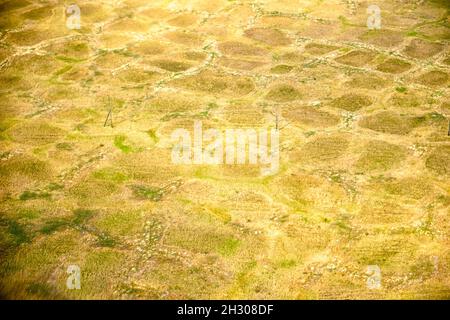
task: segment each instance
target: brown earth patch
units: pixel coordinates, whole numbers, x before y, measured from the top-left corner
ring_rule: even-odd
[[[442,175],[446,175],[444,176],[450,175],[450,146],[439,146],[434,149],[428,157],[425,162],[426,167],[437,174]]]
[[[356,67],[361,67],[366,65],[374,59],[376,55],[376,53],[374,52],[362,50],[355,50],[346,54],[335,59],[337,62],[348,65]]]
[[[168,20],[167,23],[173,26],[182,27],[187,27],[192,25],[197,22],[197,16],[193,14],[180,14],[180,15],[174,18]]]
[[[307,106],[302,106],[300,107],[295,107],[295,109],[290,109],[282,114],[283,116],[290,121],[302,124],[308,126],[313,127],[317,127],[321,128],[333,126],[339,123],[339,117],[324,111],[315,109],[315,108]]]
[[[250,78],[237,76],[230,76],[212,72],[210,71],[204,71],[198,74],[181,79],[175,80],[171,82],[173,85],[196,91],[208,92],[213,94],[217,94],[221,93],[229,95],[237,95],[239,96],[249,94],[254,88],[254,83]]]
[[[264,63],[257,61],[246,60],[232,59],[226,58],[222,58],[219,60],[219,64],[226,67],[234,69],[251,71],[252,70],[261,66],[265,64]]]
[[[428,58],[433,56],[442,51],[443,45],[419,39],[415,39],[404,49],[403,53],[413,58],[422,59]]]
[[[202,37],[199,35],[195,33],[176,31],[172,32],[165,33],[165,37],[170,40],[174,42],[188,46],[200,46],[202,43]]]
[[[245,36],[254,40],[273,46],[285,46],[290,44],[291,42],[284,33],[276,29],[258,28],[253,28],[245,31]]]
[[[377,76],[372,75],[368,75],[364,73],[358,73],[353,76],[352,79],[344,83],[349,87],[354,88],[354,87],[359,88],[365,89],[378,90],[384,88],[388,85],[388,81],[385,80]]]
[[[332,106],[338,108],[353,112],[370,105],[373,103],[372,99],[368,96],[360,94],[346,94],[342,96],[333,100],[331,103]]]
[[[165,49],[165,47],[161,44],[155,41],[144,41],[130,47],[130,51],[135,52],[142,55],[155,55],[164,53]]]
[[[404,38],[402,33],[397,31],[387,30],[382,29],[380,30],[371,30],[365,33],[358,38],[365,42],[377,46],[388,48],[394,47],[402,43]]]
[[[401,135],[405,135],[411,132],[418,124],[414,118],[407,116],[403,116],[393,112],[387,111],[383,111],[376,114],[364,117],[359,123],[360,126],[366,128],[376,131],[385,133]]]
[[[406,151],[402,147],[382,141],[378,141],[374,140],[376,141],[371,141],[366,145],[365,150],[361,155],[355,164],[355,167],[358,171],[367,172],[378,170],[384,171],[390,169],[401,162],[406,157]]]
[[[419,83],[428,86],[442,86],[448,83],[449,77],[450,76],[446,73],[441,71],[435,70],[426,73],[418,77],[416,80]]]
[[[390,73],[397,74],[405,72],[411,68],[411,64],[405,61],[395,58],[390,58],[385,61],[379,65],[377,66],[377,70],[387,73]]]
[[[270,89],[266,96],[266,99],[278,102],[284,102],[293,101],[301,98],[301,94],[299,90],[291,85],[287,84],[278,84],[280,85],[276,85]]]
[[[219,44],[219,50],[224,53],[230,55],[238,55],[259,56],[267,54],[268,52],[267,50],[254,46],[240,42],[236,41],[226,41],[228,42],[223,42]]]
[[[314,43],[310,43],[305,46],[305,51],[310,54],[315,55],[322,55],[338,49],[338,47],[329,45],[326,45]]]

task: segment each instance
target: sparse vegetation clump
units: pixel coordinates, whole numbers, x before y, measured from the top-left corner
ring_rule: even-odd
[[[413,39],[410,43],[404,50],[403,52],[407,55],[414,58],[422,59],[429,58],[435,55],[440,52],[444,48],[441,44],[420,39]]]
[[[411,132],[418,124],[417,118],[401,115],[388,111],[384,111],[374,115],[368,116],[362,119],[359,124],[361,126],[372,130],[390,134],[405,135]]]
[[[152,201],[160,201],[163,195],[163,190],[159,188],[139,185],[133,185],[132,188],[134,194],[137,198],[142,199],[148,199]]]
[[[50,194],[47,192],[40,192],[28,191],[24,191],[19,197],[20,200],[26,200],[35,199],[46,198],[50,198]]]
[[[364,151],[359,158],[355,164],[356,169],[362,172],[369,172],[378,170],[383,171],[388,170],[401,163],[401,162],[406,156],[406,151],[402,147],[385,142],[381,141],[370,141],[366,146]]]
[[[253,28],[245,31],[245,36],[252,39],[265,44],[273,46],[284,46],[290,44],[291,42],[282,31],[276,29],[264,28]]]
[[[297,100],[301,98],[302,96],[299,90],[296,88],[288,84],[279,84],[281,85],[277,85],[270,89],[266,96],[266,99],[271,100],[278,102],[287,102]]]
[[[334,51],[338,49],[338,47],[329,45],[326,45],[314,43],[310,43],[305,46],[305,49],[307,53],[314,55],[321,55]]]
[[[267,54],[267,50],[264,49],[260,47],[240,42],[234,41],[228,41],[219,44],[219,50],[220,50],[225,54],[233,55],[254,56],[260,56],[266,54]]]
[[[378,64],[377,70],[388,73],[399,74],[407,71],[412,67],[410,63],[404,61],[396,58],[390,58],[385,61],[379,65]]]
[[[241,96],[248,94],[254,89],[254,83],[250,78],[237,76],[217,75],[208,71],[206,71],[199,74],[187,77],[183,79],[173,81],[173,84],[177,87],[185,88],[190,90],[213,94],[224,94],[232,96],[234,95]]]
[[[349,111],[353,111],[353,112],[365,107],[369,106],[373,103],[372,102],[371,98],[367,96],[359,94],[346,94],[332,101],[332,106],[335,107]]]
[[[426,73],[417,78],[417,82],[424,85],[431,86],[442,86],[449,82],[449,76],[447,73],[440,71],[433,70]]]
[[[361,67],[367,64],[372,61],[375,57],[376,55],[374,52],[358,50],[356,50],[348,53],[336,59],[337,62],[348,65],[356,67]]]
[[[330,127],[339,124],[339,117],[333,114],[320,110],[315,109],[317,108],[306,106],[294,106],[294,108],[286,110],[284,113],[284,117],[285,117],[290,121],[304,125],[309,127],[316,128]]]
[[[450,173],[450,147],[446,146],[441,146],[443,147],[438,147],[430,153],[426,160],[425,164],[427,168],[436,173],[443,176],[448,176]]]
[[[281,74],[290,73],[288,72],[292,71],[293,67],[288,65],[277,65],[271,69],[271,72],[277,74]]]
[[[177,72],[184,71],[190,68],[190,65],[184,62],[168,60],[157,60],[152,62],[152,64],[162,69],[173,72]]]
[[[307,143],[302,149],[303,156],[308,162],[315,161],[331,161],[336,160],[343,155],[346,151],[349,145],[349,140],[342,136],[323,136],[317,138],[312,141]]]

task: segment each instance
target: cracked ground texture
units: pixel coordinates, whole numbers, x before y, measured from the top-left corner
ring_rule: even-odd
[[[106,1],[8,0],[0,2],[0,297],[11,299],[442,299],[450,299],[450,138],[448,134],[450,111],[450,1],[377,0],[373,1],[250,1],[198,0],[150,1],[142,0]],[[178,128],[192,129],[195,119],[210,128],[273,128],[280,120],[280,172],[263,178],[258,165],[173,165],[171,133]],[[81,12],[81,30],[67,29],[65,8],[75,1]],[[367,7],[372,4],[380,6],[382,22],[380,31],[367,29]],[[66,289],[67,266],[78,265],[81,271],[81,290]],[[381,288],[371,290],[367,285],[369,265],[381,270]]]

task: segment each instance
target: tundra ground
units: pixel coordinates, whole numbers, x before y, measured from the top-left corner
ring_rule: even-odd
[[[0,1],[0,297],[8,299],[437,299],[450,299],[450,138],[448,134],[450,111],[450,1],[377,0],[373,1],[313,0],[296,1],[154,0],[94,1],[30,0]],[[205,128],[272,128],[280,124],[280,172],[262,178],[259,165],[176,165],[171,162],[171,133],[177,128],[191,129],[199,119]],[[75,2],[80,8],[82,29],[68,29],[66,7]],[[381,8],[381,29],[367,29],[367,7],[373,3]],[[81,290],[69,290],[66,286],[68,265],[80,266]],[[367,286],[368,266],[379,266],[382,285],[376,289]]]

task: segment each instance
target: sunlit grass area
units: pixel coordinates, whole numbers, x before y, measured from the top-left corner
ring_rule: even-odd
[[[133,0],[113,1],[0,0],[0,299],[450,299],[450,45],[450,2],[446,0],[415,1],[376,0],[382,19],[379,28],[368,28],[368,2],[361,1]],[[181,164],[172,162],[174,130],[184,129],[192,136],[198,121],[206,129],[233,129],[276,130],[279,135],[279,169],[266,176],[262,174],[263,163]],[[68,287],[69,266],[79,266],[80,289]],[[76,20],[76,11],[66,11],[73,3],[79,8],[80,20]],[[381,271],[372,287],[374,266]]]

